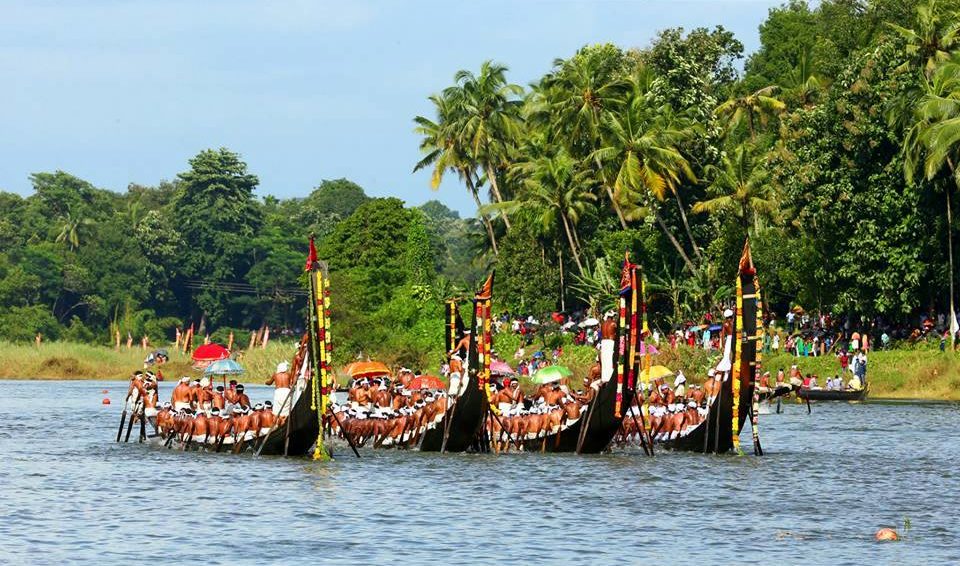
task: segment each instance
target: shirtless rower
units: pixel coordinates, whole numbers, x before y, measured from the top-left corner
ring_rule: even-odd
[[[251,403],[249,398],[244,392],[244,387],[241,383],[236,386],[237,399],[237,403],[241,408],[247,409],[251,407]]]
[[[156,375],[149,374],[144,385],[145,394],[143,395],[144,409],[144,415],[155,430],[157,429],[158,399],[158,387]]]
[[[173,409],[175,412],[191,408],[192,390],[189,384],[189,377],[184,376],[180,378],[178,383],[173,390],[171,398],[171,402]]]
[[[193,418],[187,436],[187,441],[184,445],[185,450],[191,442],[203,446],[208,443],[210,434],[210,429],[208,420],[206,414],[202,411],[198,410],[196,414]]]
[[[213,394],[209,379],[210,378],[204,377],[200,381],[195,393],[198,411],[200,411],[209,416],[212,408]]]
[[[275,425],[277,421],[277,416],[273,411],[273,403],[270,401],[264,401],[263,410],[260,415],[260,431],[261,435],[267,435]]]
[[[273,414],[282,418],[288,416],[290,409],[290,396],[293,379],[288,371],[289,367],[286,362],[282,362],[276,367],[276,372],[266,381],[266,385],[274,385],[275,389],[273,399]]]
[[[502,415],[509,416],[515,413],[515,407],[522,406],[523,400],[523,394],[519,387],[519,383],[517,379],[513,378],[508,378],[506,386],[495,395],[494,400]]]
[[[758,384],[758,389],[757,389],[759,393],[766,393],[771,392],[769,378],[770,380],[770,372],[768,371],[762,374]]]
[[[236,405],[238,402],[239,396],[236,390],[237,385],[238,385],[236,380],[230,380],[228,389],[224,392],[224,396],[227,406]]]
[[[212,398],[211,400],[213,408],[223,411],[225,407],[224,387],[222,385],[217,387],[212,393]]]

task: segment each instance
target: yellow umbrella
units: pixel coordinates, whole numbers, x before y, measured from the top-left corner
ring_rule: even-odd
[[[655,379],[668,377],[674,375],[673,371],[666,367],[661,365],[656,365],[642,371],[641,370],[640,378],[642,381],[647,382]]]

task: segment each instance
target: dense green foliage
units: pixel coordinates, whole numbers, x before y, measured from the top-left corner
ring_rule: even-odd
[[[524,91],[510,85],[505,66],[484,62],[478,74],[458,72],[453,86],[432,97],[437,116],[416,119],[427,157],[417,167],[434,167],[435,182],[444,171],[455,172],[475,197],[487,186],[491,203],[478,206],[488,225],[488,246],[502,267],[501,298],[508,308],[523,312],[602,303],[625,250],[643,266],[655,295],[654,314],[667,324],[695,318],[724,300],[744,239],[750,237],[770,305],[781,313],[791,305],[903,322],[919,311],[948,308],[952,276],[945,196],[956,190],[960,109],[959,3],[953,0],[826,0],[816,3],[794,0],[770,11],[760,30],[761,45],[738,72],[743,45],[724,28],[661,31],[645,49],[625,50],[610,44],[587,46],[568,58],[555,60],[552,70]],[[498,120],[477,145],[476,124],[493,112]],[[531,302],[530,277],[544,292]]]
[[[477,204],[477,219],[463,219],[435,200],[415,209],[394,198],[371,198],[348,179],[324,181],[303,199],[257,198],[258,179],[236,153],[223,149],[201,151],[173,180],[154,187],[131,185],[124,194],[103,190],[62,171],[33,174],[34,193],[26,198],[0,191],[0,340],[29,341],[40,331],[46,338],[109,343],[116,332],[167,341],[177,326],[194,325],[217,336],[264,326],[297,331],[304,316],[302,262],[311,233],[333,274],[335,334],[341,360],[365,352],[424,367],[440,350],[442,299],[473,289],[492,265],[497,267],[496,308],[541,317],[548,311],[606,308],[616,287],[618,267],[626,251],[643,267],[653,298],[652,315],[661,328],[715,309],[731,295],[730,283],[744,239],[750,237],[769,304],[782,313],[789,305],[900,320],[927,308],[947,309],[953,277],[951,217],[960,151],[960,36],[956,0],[824,0],[815,4],[793,0],[773,10],[760,29],[761,48],[744,59],[742,43],[726,29],[664,29],[643,50],[593,44],[554,62],[546,74],[527,88],[510,83],[508,67],[487,61],[475,72],[457,71],[450,87],[430,97],[436,115],[414,119],[424,156],[413,168],[432,170],[431,188],[460,183]]]
[[[276,331],[302,329],[305,307],[302,273],[309,234],[317,236],[320,253],[333,272],[338,356],[345,359],[361,352],[391,350],[398,361],[423,363],[432,342],[441,343],[439,325],[444,295],[475,285],[484,267],[473,262],[475,225],[434,200],[421,209],[407,208],[398,199],[370,199],[358,185],[343,179],[323,182],[304,199],[257,199],[254,194],[258,181],[236,153],[221,149],[201,151],[175,181],[155,187],[130,186],[124,195],[99,189],[65,172],[43,173],[32,176],[35,193],[27,198],[0,192],[0,339],[31,342],[39,331],[45,338],[109,344],[117,331],[138,341],[145,334],[157,345],[172,340],[176,328],[194,324],[200,336],[209,331],[215,340],[225,341],[231,329],[242,342],[251,330],[268,324]]]

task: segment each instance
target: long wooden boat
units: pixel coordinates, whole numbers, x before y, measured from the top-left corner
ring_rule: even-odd
[[[640,289],[638,285],[638,267],[629,262],[629,253],[625,258],[621,271],[621,282],[619,296],[619,328],[612,361],[614,371],[612,377],[601,385],[591,401],[585,406],[581,407],[580,416],[574,420],[564,421],[557,432],[547,435],[543,438],[524,439],[525,449],[529,451],[541,450],[551,452],[574,452],[586,454],[595,454],[605,451],[620,430],[626,413],[633,403],[640,361],[637,345],[643,338],[640,332],[639,314]]]
[[[858,390],[839,390],[817,389],[800,388],[797,393],[801,399],[813,401],[862,401],[867,397],[868,387]]]
[[[488,449],[487,442],[482,438],[484,419],[489,411],[488,388],[492,346],[491,313],[494,273],[491,273],[473,300],[474,304],[469,345],[466,352],[459,353],[468,358],[468,363],[464,377],[468,381],[460,398],[451,398],[443,419],[438,425],[425,431],[420,446],[422,452],[445,452],[484,451]],[[447,352],[452,352],[465,334],[464,324],[455,301],[447,301],[447,315],[446,330]]]
[[[753,416],[751,421],[755,452],[761,454],[756,418],[759,412],[759,397],[755,395],[755,378],[759,371],[760,355],[758,348],[761,338],[762,305],[759,288],[748,241],[740,259],[737,277],[737,301],[731,337],[733,361],[731,371],[722,383],[718,394],[709,406],[707,417],[695,427],[691,427],[663,443],[670,449],[718,454],[739,449],[739,433],[743,428],[749,414]]]
[[[325,414],[332,385],[329,362],[331,352],[329,307],[330,303],[329,280],[325,265],[317,260],[315,244],[311,237],[306,269],[310,282],[308,329],[293,360],[292,373],[296,377],[290,400],[291,409],[283,425],[277,426],[268,432],[266,436],[243,442],[242,448],[229,444],[216,447],[204,445],[203,449],[221,451],[255,451],[261,455],[284,456],[300,456],[308,454],[319,445],[320,451],[314,451],[315,456],[326,455],[319,433],[321,429],[320,415]],[[183,447],[175,435],[164,439],[157,437],[156,442],[162,445]],[[199,450],[200,446],[187,442],[187,446]]]

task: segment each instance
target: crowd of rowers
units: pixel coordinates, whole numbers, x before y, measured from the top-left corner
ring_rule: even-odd
[[[347,402],[331,407],[339,418],[328,421],[332,432],[338,435],[345,431],[360,446],[372,441],[373,446],[416,447],[426,431],[439,425],[455,399],[464,392],[457,372],[453,371],[449,388],[413,389],[408,387],[414,376],[410,370],[403,368],[395,381],[386,376],[353,380],[348,389]],[[582,389],[572,389],[563,381],[541,384],[530,394],[524,393],[517,378],[512,376],[492,376],[491,381],[492,401],[499,414],[486,420],[487,431],[497,450],[509,451],[511,446],[532,448],[579,420],[604,381],[599,361],[592,367],[583,381]],[[706,419],[709,405],[720,388],[718,373],[711,368],[704,385],[688,385],[682,371],[676,375],[672,386],[660,377],[643,386],[626,412],[619,442],[639,442],[644,411],[639,408],[648,402],[647,431],[658,441],[666,441],[686,433]],[[455,370],[459,360],[453,359]]]
[[[173,389],[169,402],[160,402],[157,376],[149,371],[137,371],[132,375],[126,401],[135,418],[145,418],[157,435],[169,444],[176,439],[183,449],[205,446],[219,451],[225,444],[238,453],[283,424],[289,412],[290,387],[293,380],[286,363],[281,363],[266,384],[275,386],[274,399],[254,404],[245,392],[245,386],[232,379],[225,385],[214,386],[207,377],[192,380],[188,377],[182,377]]]

